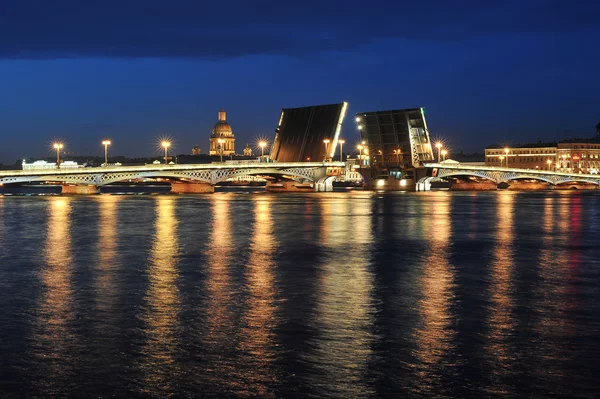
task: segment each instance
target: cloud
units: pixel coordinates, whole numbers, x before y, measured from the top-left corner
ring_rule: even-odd
[[[3,3],[0,7],[0,59],[33,59],[86,57],[133,58],[149,57],[218,59],[258,54],[295,55],[321,51],[351,49],[381,38],[398,38],[442,41],[466,38],[489,33],[558,32],[597,29],[600,6],[597,1],[581,1],[575,6],[560,0],[549,0],[487,2],[478,0],[448,1],[323,1],[305,0],[293,2],[279,1],[172,1],[156,0],[91,2],[78,0],[21,0]]]

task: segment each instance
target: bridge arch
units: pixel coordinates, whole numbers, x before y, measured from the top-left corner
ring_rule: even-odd
[[[449,177],[476,177],[491,181],[497,184],[501,182],[498,174],[493,174],[489,172],[469,171],[457,170],[459,171],[442,170],[438,174],[437,178],[442,179]]]
[[[555,184],[554,180],[543,176],[527,175],[516,175],[512,176],[505,176],[505,178],[503,181],[509,182],[507,181],[526,180],[533,180],[545,182],[552,184]]]

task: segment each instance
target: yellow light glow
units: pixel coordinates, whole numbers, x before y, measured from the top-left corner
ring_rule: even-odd
[[[266,147],[267,143],[265,141],[261,141],[260,143],[259,141],[259,147],[263,148]]]
[[[362,121],[361,120],[361,118],[360,117],[356,117],[355,121],[358,122]]]
[[[438,148],[439,149],[443,147],[443,144],[441,142],[437,142],[435,145],[437,149]]]
[[[325,139],[324,138],[323,143],[328,144],[330,143],[330,140],[329,139]]]
[[[362,125],[358,125],[358,129],[361,130],[363,129],[363,126]]]
[[[341,139],[337,141],[341,144],[345,144],[345,140]]]
[[[444,150],[443,151],[442,149],[441,154],[444,156],[448,154],[448,151]]]
[[[54,143],[53,146],[54,149],[61,149],[65,146],[61,143]]]
[[[508,155],[510,151],[510,150],[507,146],[504,150],[504,152]]]
[[[104,140],[103,139],[102,144],[106,146],[107,145],[111,145],[111,141],[109,140]]]
[[[364,146],[360,144],[356,146],[358,147],[357,148],[359,151],[363,149],[364,147]]]
[[[161,144],[162,147],[166,148],[170,147],[171,143],[168,141],[162,141]]]

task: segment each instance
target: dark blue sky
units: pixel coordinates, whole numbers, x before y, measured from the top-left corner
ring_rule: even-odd
[[[238,150],[259,135],[273,136],[281,108],[348,101],[351,112],[424,106],[432,136],[446,138],[452,150],[476,151],[493,142],[511,143],[593,135],[600,118],[600,1],[413,1],[322,1],[232,1],[207,3],[199,1],[105,1],[99,2],[10,0],[0,3],[0,161],[11,163],[22,157],[47,156],[51,137],[63,138],[69,151],[101,155],[100,139],[107,135],[115,141],[110,153],[134,156],[153,154],[155,138],[166,131],[176,139],[176,153],[188,153],[195,143],[206,153],[210,131],[220,108],[225,108],[237,139]],[[358,137],[352,118],[347,118],[342,134],[352,142]]]

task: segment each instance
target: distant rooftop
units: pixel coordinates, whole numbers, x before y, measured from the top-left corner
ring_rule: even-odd
[[[486,149],[499,149],[507,147],[512,148],[540,148],[555,147],[557,146],[557,142],[538,142],[534,143],[517,144],[513,145],[502,145],[496,144],[487,146]]]
[[[596,137],[588,138],[572,138],[559,141],[559,143],[600,143],[600,136],[594,136]]]

